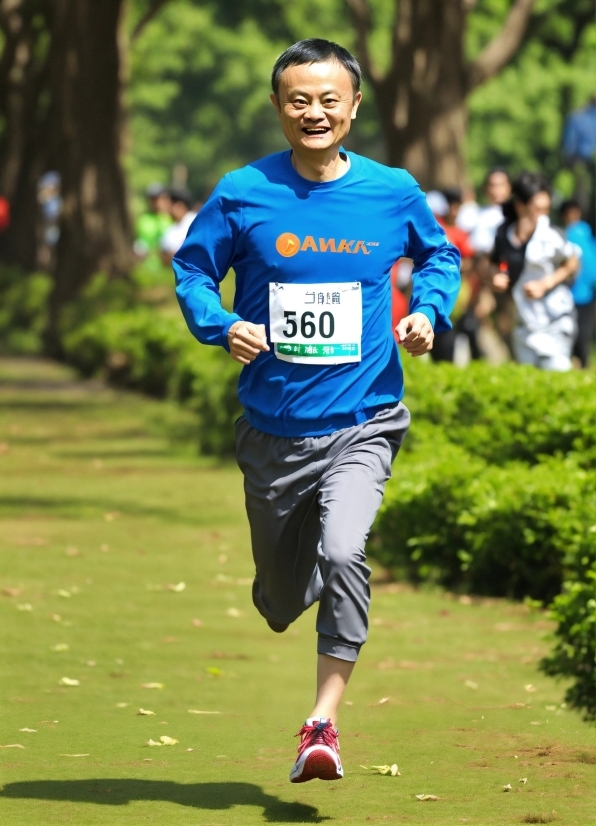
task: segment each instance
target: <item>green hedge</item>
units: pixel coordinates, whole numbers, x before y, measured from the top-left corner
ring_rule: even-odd
[[[582,576],[578,580],[566,582],[563,593],[556,597],[551,608],[551,615],[558,624],[555,634],[556,644],[552,654],[541,662],[541,669],[550,676],[570,678],[574,681],[566,693],[565,699],[571,706],[583,710],[587,719],[596,719],[596,562],[586,566]],[[592,527],[596,533],[596,524]]]
[[[91,320],[63,337],[67,359],[85,376],[98,376],[115,385],[140,391],[159,398],[171,398],[180,402],[196,415],[199,446],[204,453],[222,456],[232,455],[234,451],[233,421],[241,412],[236,391],[240,365],[232,360],[221,348],[204,346],[193,340],[178,310],[163,312],[145,304],[132,309],[108,313]]]
[[[0,353],[33,355],[41,353],[43,348],[42,336],[47,322],[47,302],[52,283],[49,275],[39,273],[27,274],[18,268],[2,266],[0,270]]]

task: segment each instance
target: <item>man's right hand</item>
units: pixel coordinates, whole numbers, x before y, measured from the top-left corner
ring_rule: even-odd
[[[233,324],[228,331],[227,338],[232,358],[244,365],[251,363],[257,356],[261,352],[269,351],[269,347],[267,343],[265,325],[261,324],[255,324],[244,321],[238,321]]]
[[[501,293],[507,291],[510,283],[509,275],[505,272],[498,272],[493,275],[492,282],[493,288],[495,292]]]

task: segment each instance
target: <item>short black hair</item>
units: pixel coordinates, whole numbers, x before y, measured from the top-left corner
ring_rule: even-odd
[[[546,177],[540,173],[524,171],[513,180],[511,185],[512,195],[511,199],[502,205],[502,209],[506,222],[512,222],[518,219],[515,207],[516,200],[526,205],[536,195],[541,192],[552,194],[550,183]]]
[[[496,166],[490,169],[486,174],[483,183],[483,187],[486,187],[491,177],[495,174],[502,174],[506,176],[508,181],[511,183],[511,178],[509,173],[504,167]]]
[[[448,204],[462,203],[462,190],[458,187],[448,187],[444,189],[443,188],[442,192]]]
[[[362,80],[362,71],[358,62],[354,56],[343,47],[333,42],[318,38],[310,38],[295,43],[281,54],[274,65],[271,77],[271,84],[273,92],[277,97],[282,73],[289,67],[308,64],[325,62],[334,59],[342,65],[349,72],[355,94],[359,91]]]
[[[581,206],[579,202],[575,199],[571,198],[572,199],[567,199],[562,202],[559,208],[559,212],[562,217],[568,210],[572,209],[576,209],[582,212]]]
[[[177,186],[172,186],[167,189],[167,193],[173,203],[184,203],[189,210],[192,206],[193,202],[193,198],[190,192],[185,188]]]

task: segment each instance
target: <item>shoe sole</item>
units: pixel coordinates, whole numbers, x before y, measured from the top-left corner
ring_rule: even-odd
[[[338,780],[343,778],[343,774],[338,773],[337,766],[334,759],[326,752],[322,751],[314,751],[309,754],[304,763],[301,774],[294,778],[289,778],[292,783],[306,782],[314,779],[318,779],[326,781]]]

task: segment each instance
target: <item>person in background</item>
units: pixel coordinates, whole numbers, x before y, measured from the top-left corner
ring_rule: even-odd
[[[480,207],[477,203],[475,189],[471,186],[464,186],[462,189],[462,202],[457,215],[456,225],[469,235],[474,229],[477,223]]]
[[[443,216],[437,216],[437,221],[443,228],[449,241],[459,250],[461,258],[461,286],[454,312],[451,317],[454,324],[455,335],[465,335],[469,342],[470,354],[473,359],[479,359],[481,354],[477,339],[479,324],[478,314],[481,285],[474,267],[474,250],[470,243],[468,233],[458,226],[457,221],[462,205],[462,190],[456,187],[452,187],[442,190],[448,208]]]
[[[581,109],[573,111],[567,116],[563,130],[562,149],[566,164],[573,171],[575,179],[575,185],[573,197],[579,204],[583,214],[591,224],[592,228],[596,227],[596,92],[590,98],[586,106]]]
[[[174,223],[169,228],[163,236],[160,247],[162,260],[164,264],[170,265],[174,256],[183,244],[189,229],[197,214],[192,207],[194,202],[191,194],[185,188],[171,187],[168,191],[170,202],[170,216]]]
[[[470,243],[477,255],[489,255],[494,244],[497,229],[503,221],[502,205],[511,197],[511,182],[508,174],[504,169],[496,168],[489,171],[485,179],[483,190],[488,204],[478,210],[476,223],[470,234]]]
[[[134,252],[139,259],[144,260],[149,258],[153,261],[159,262],[157,255],[159,251],[162,238],[172,223],[170,215],[170,197],[166,187],[159,183],[153,183],[146,189],[147,209],[137,220],[135,230]]]
[[[582,212],[579,202],[570,199],[563,202],[560,208],[560,215],[567,239],[581,249],[581,265],[575,281],[571,288],[576,308],[578,329],[573,351],[573,355],[578,358],[583,369],[588,366],[592,345],[593,347],[596,322],[596,241],[588,223],[582,220]]]
[[[40,177],[37,187],[37,199],[41,214],[41,226],[39,227],[38,260],[40,267],[45,270],[50,270],[54,267],[55,249],[60,237],[60,218],[62,211],[63,203],[61,195],[61,175],[55,171],[48,171]]]
[[[495,270],[493,277],[493,289],[499,293],[511,293],[515,308],[516,320],[512,335],[513,351],[518,362],[549,370],[564,371],[571,369],[571,354],[576,331],[575,314],[573,297],[567,284],[577,271],[579,265],[575,246],[550,226],[549,214],[551,201],[549,184],[544,177],[535,173],[523,172],[512,183],[512,197],[503,207],[505,223],[499,227],[491,257]]]

